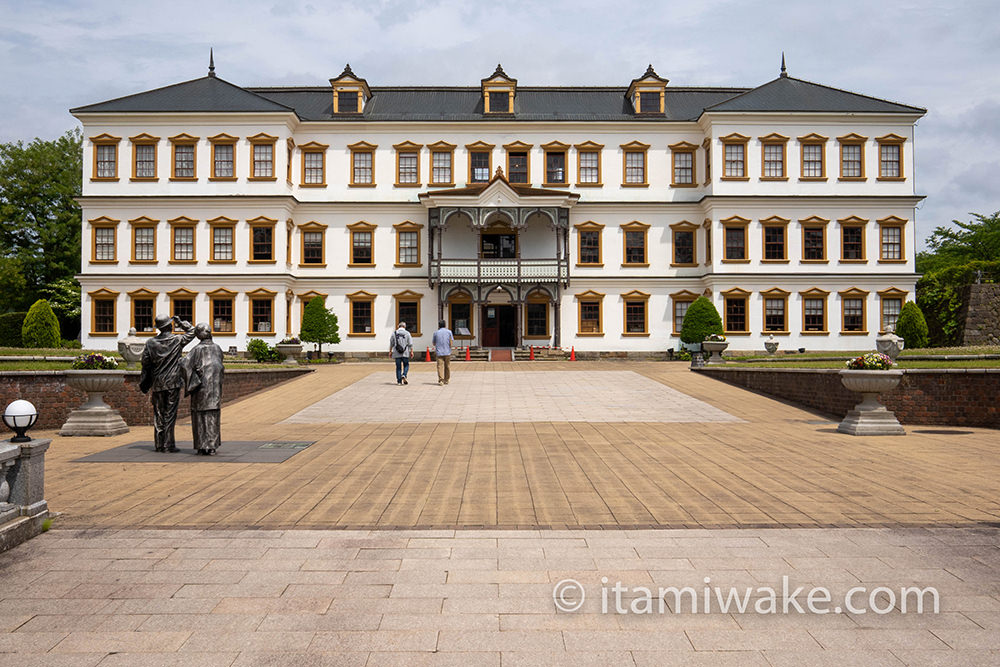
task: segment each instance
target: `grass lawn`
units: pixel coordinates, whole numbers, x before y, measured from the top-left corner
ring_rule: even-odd
[[[24,348],[0,347],[0,356],[56,356],[75,357],[84,354],[97,353],[121,359],[117,351],[99,350],[88,350],[65,348]]]

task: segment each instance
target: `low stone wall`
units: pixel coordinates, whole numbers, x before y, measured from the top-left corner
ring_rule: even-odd
[[[963,306],[958,316],[963,328],[961,344],[965,346],[982,345],[1000,345],[1000,284],[973,284],[966,287],[963,293]]]
[[[902,424],[930,424],[1000,428],[1000,369],[906,369],[899,386],[894,390],[879,397],[883,404],[895,413]],[[844,416],[862,397],[843,387],[836,369],[792,369],[705,367],[698,371],[728,383],[766,394],[840,417]]]
[[[81,405],[86,397],[84,393],[68,386],[65,381],[65,371],[0,371],[0,410],[15,399],[26,399],[36,406],[40,418],[34,429],[59,429],[66,420],[71,410]],[[276,368],[272,369],[226,369],[222,402],[226,403],[313,371],[303,368]],[[127,371],[123,385],[105,394],[104,399],[110,405],[119,410],[128,426],[152,425],[152,410],[149,395],[143,394],[138,389],[139,371]],[[190,416],[190,403],[182,397],[179,409],[179,418]]]

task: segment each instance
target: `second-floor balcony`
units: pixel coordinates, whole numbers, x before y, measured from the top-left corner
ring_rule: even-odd
[[[432,283],[502,283],[529,284],[558,282],[568,286],[569,268],[568,259],[522,259],[518,258],[478,259],[448,259],[443,258],[431,260],[429,277]]]

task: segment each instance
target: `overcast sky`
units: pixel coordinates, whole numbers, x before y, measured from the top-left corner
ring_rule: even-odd
[[[1000,210],[1000,30],[995,0],[894,1],[858,0],[761,2],[717,0],[670,2],[610,0],[480,2],[476,0],[370,0],[359,2],[308,0],[158,1],[0,0],[0,141],[54,137],[77,124],[67,109],[202,76],[206,73],[209,47],[214,45],[218,76],[239,85],[324,85],[348,63],[372,85],[476,85],[500,63],[522,85],[625,85],[650,63],[674,85],[758,86],[776,77],[784,50],[790,76],[929,109],[916,128],[916,188],[927,198],[917,213],[918,238],[954,218]]]

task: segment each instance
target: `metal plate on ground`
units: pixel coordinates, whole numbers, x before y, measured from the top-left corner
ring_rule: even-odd
[[[180,451],[173,453],[156,452],[152,441],[139,441],[76,459],[74,462],[129,463],[282,463],[315,442],[295,441],[224,441],[215,455],[211,456],[198,455],[191,441],[178,441],[177,446]]]

